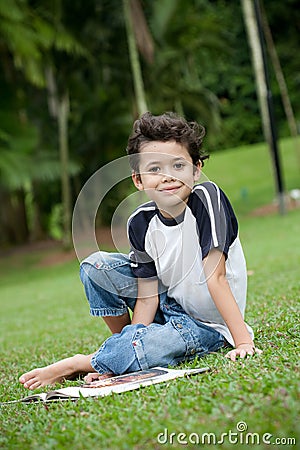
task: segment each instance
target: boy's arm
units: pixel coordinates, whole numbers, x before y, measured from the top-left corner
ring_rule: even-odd
[[[260,349],[256,349],[248,331],[241,313],[233,295],[226,277],[225,257],[223,253],[215,249],[210,251],[207,257],[203,261],[205,274],[208,288],[212,298],[217,308],[228,327],[235,343],[235,349],[229,352],[226,356],[230,357],[230,359],[234,361],[237,356],[244,358],[247,354],[252,355],[256,352],[261,353]]]
[[[159,302],[158,291],[158,283],[157,279],[153,280],[138,278],[138,297],[135,306],[132,319],[131,324],[136,324],[140,323],[146,325],[146,326],[153,322],[158,306]]]

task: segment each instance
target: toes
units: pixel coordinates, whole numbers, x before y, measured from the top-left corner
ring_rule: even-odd
[[[34,377],[39,373],[41,369],[37,368],[38,369],[35,369],[26,373],[22,374],[19,379],[22,383],[21,379],[25,381],[25,382],[29,379]]]
[[[20,376],[19,380],[23,385],[25,388],[29,389],[33,389],[32,385],[33,386],[37,383],[39,382],[39,373],[40,373],[39,369],[36,369],[32,371],[24,374]]]
[[[32,389],[32,385],[36,383],[37,383],[38,380],[36,378],[32,378],[30,379],[24,383],[24,387],[28,389]]]
[[[35,374],[31,372],[27,373],[26,373],[22,375],[19,379],[20,382],[26,387],[28,386],[25,386],[29,383],[32,378],[35,378]]]
[[[23,384],[24,384],[30,380],[31,379],[35,377],[36,373],[35,369],[34,371],[31,371],[20,376],[19,381]]]
[[[44,385],[39,381],[37,381],[35,382],[34,383],[30,385],[29,389],[32,390],[36,389]]]

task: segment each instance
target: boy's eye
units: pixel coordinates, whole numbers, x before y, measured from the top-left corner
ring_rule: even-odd
[[[174,168],[178,170],[179,169],[183,169],[185,165],[184,163],[179,162],[174,164]]]
[[[151,167],[148,171],[152,173],[158,173],[160,171],[160,167],[158,166],[155,166]]]

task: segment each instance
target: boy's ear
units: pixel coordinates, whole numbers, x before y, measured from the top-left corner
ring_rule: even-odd
[[[142,190],[144,189],[143,186],[141,179],[140,174],[136,173],[137,172],[132,172],[132,179],[134,184],[137,189],[141,191]]]
[[[202,166],[202,162],[199,160],[195,166],[194,164],[194,181],[198,181],[200,177],[201,173]]]

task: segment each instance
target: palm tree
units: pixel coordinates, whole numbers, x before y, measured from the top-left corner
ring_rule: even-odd
[[[133,79],[138,113],[140,115],[148,110],[143,80],[138,51],[137,40],[140,44],[140,47],[151,61],[152,57],[153,49],[151,34],[150,36],[146,22],[139,0],[123,0],[123,8],[128,44],[129,54]]]

